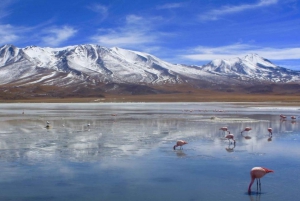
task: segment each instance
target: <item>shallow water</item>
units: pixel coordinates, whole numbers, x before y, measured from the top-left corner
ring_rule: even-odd
[[[121,200],[133,201],[138,200],[151,201],[176,200],[256,200],[267,201],[298,200],[298,187],[300,183],[300,108],[296,107],[262,107],[251,104],[240,105],[213,103],[148,103],[127,103],[51,104],[0,104],[0,200],[90,200],[106,201]],[[250,169],[256,166],[266,167],[276,171],[261,178],[262,190],[257,194],[255,182],[252,188],[252,194],[248,196],[247,191],[250,180]],[[236,145],[230,144],[224,137],[224,133],[218,129],[226,125],[236,139]],[[187,140],[188,144],[181,149],[172,150],[177,139]],[[273,127],[273,137],[268,134],[267,127]],[[287,115],[286,121],[280,121],[279,114]],[[240,133],[245,127],[252,127],[252,131]],[[298,117],[295,122],[290,119],[291,114]],[[50,129],[45,128],[47,120],[50,124]]]

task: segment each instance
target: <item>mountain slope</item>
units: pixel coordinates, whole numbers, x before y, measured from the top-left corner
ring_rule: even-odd
[[[227,76],[240,79],[241,80],[249,80],[279,82],[290,82],[299,81],[300,73],[295,71],[289,70],[285,68],[279,67],[275,65],[268,60],[258,56],[257,54],[250,54],[242,58],[225,59],[223,60],[218,59],[214,60],[207,64],[201,67],[202,70],[215,74],[222,76]]]
[[[49,85],[61,87],[93,86],[98,87],[106,85],[116,84],[124,86],[129,85],[128,90],[137,85],[150,87],[168,85],[189,85],[197,88],[202,87],[207,88],[211,87],[220,88],[221,85],[245,85],[259,83],[279,83],[300,82],[300,73],[276,66],[266,59],[262,58],[255,54],[247,55],[243,58],[237,58],[225,60],[214,60],[203,66],[192,66],[168,63],[150,54],[118,48],[108,48],[97,45],[89,44],[55,48],[43,48],[35,46],[31,46],[24,48],[18,48],[12,45],[5,45],[0,48],[0,85],[15,85],[19,86],[36,85]],[[112,88],[103,87],[103,90],[112,90]]]

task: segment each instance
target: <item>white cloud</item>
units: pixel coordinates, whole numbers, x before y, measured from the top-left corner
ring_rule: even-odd
[[[14,0],[1,0],[0,7],[0,19],[1,19],[11,14],[11,10],[10,12],[9,7],[10,6],[16,1]]]
[[[12,43],[18,40],[19,38],[19,36],[15,33],[17,33],[17,29],[14,27],[8,24],[6,25],[1,25],[0,23],[0,44],[7,44]]]
[[[254,4],[243,4],[236,6],[224,6],[219,9],[214,9],[200,15],[200,20],[206,21],[211,20],[217,20],[219,17],[220,16],[228,14],[237,13],[247,10],[254,9],[258,8],[272,5],[277,3],[279,1],[277,0],[260,0],[258,3]]]
[[[227,59],[237,57],[242,57],[246,55],[246,54],[255,53],[265,58],[273,60],[300,59],[300,48],[294,47],[281,48],[263,47],[245,44],[231,44],[233,45],[214,47],[208,47],[200,46],[188,51],[191,53],[181,55],[182,58],[188,59],[196,61],[204,61],[216,59]]]
[[[158,6],[157,5],[157,9],[170,9],[183,7],[181,6],[184,4],[180,3],[168,3],[170,4],[166,4]]]
[[[138,45],[148,43],[150,43],[154,38],[150,36],[146,36],[145,33],[139,32],[135,32],[135,33],[127,31],[124,31],[120,33],[113,32],[109,32],[106,34],[92,37],[92,39],[98,43],[99,44],[106,46],[122,46],[129,47],[133,45]]]
[[[152,43],[156,41],[160,34],[159,32],[155,32],[153,28],[153,24],[152,19],[146,19],[140,16],[134,15],[128,15],[125,22],[124,26],[121,26],[114,29],[99,29],[97,35],[92,36],[92,41],[104,46],[111,46],[109,47],[115,46],[127,48],[132,48],[132,47],[136,48],[137,46],[141,46]]]
[[[60,28],[57,28],[57,27],[44,30],[46,34],[46,36],[42,37],[42,41],[47,45],[53,46],[57,46],[69,39],[70,37],[74,36],[77,31],[73,28],[68,26],[64,26]]]
[[[101,18],[100,16],[101,20],[105,19],[108,15],[108,8],[105,6],[101,4],[94,4],[87,7],[87,8],[93,11],[94,12],[95,12],[101,16]]]
[[[126,17],[126,23],[129,24],[137,24],[142,22],[143,19],[144,18],[136,15],[129,15],[127,16]]]

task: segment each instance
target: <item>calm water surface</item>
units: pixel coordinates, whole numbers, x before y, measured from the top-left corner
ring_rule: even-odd
[[[104,103],[90,103],[88,104],[0,104],[0,200],[32,200],[77,201],[81,200],[114,201],[159,201],[234,200],[266,201],[299,200],[298,190],[300,185],[300,117],[300,107],[259,106],[252,104],[188,103],[162,104],[126,103],[122,104]],[[256,182],[252,187],[252,194],[248,196],[247,191],[250,180],[249,170],[257,165],[273,169],[276,173],[270,173],[261,179],[262,189],[260,193],[256,193]],[[224,139],[224,133],[218,129],[226,125],[236,139],[236,146]],[[189,142],[181,150],[171,149],[180,138]],[[273,127],[273,137],[268,134],[267,127]],[[252,131],[240,133],[245,127],[252,127]],[[280,121],[280,113],[288,117],[285,121]],[[50,124],[50,129],[45,128],[47,120]],[[290,120],[292,115],[298,118],[294,121]]]

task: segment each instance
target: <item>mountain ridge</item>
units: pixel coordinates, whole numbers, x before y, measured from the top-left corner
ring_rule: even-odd
[[[30,46],[23,48],[19,48],[12,45],[5,45],[0,47],[0,86],[25,86],[29,87],[33,85],[54,86],[58,87],[62,90],[70,87],[75,89],[80,88],[92,88],[102,93],[132,93],[133,89],[139,93],[144,93],[143,90],[147,93],[168,93],[176,91],[176,86],[186,86],[191,89],[208,88],[216,90],[223,90],[232,91],[237,87],[246,87],[261,84],[273,84],[300,83],[300,72],[291,70],[277,66],[267,59],[263,58],[256,54],[246,54],[243,58],[221,59],[214,60],[202,66],[178,64],[172,64],[162,60],[157,57],[150,54],[136,51],[123,49],[118,47],[109,48],[93,44],[87,44],[85,45],[77,45],[58,48],[44,48],[36,46]],[[165,88],[162,90],[157,90],[157,88]]]

